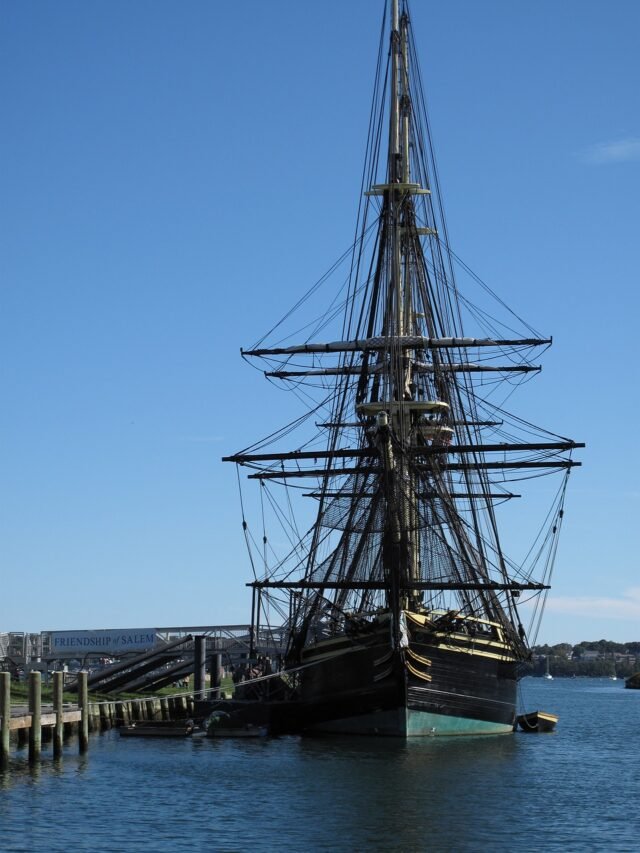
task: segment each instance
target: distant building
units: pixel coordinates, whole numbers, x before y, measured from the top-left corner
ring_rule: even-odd
[[[601,652],[597,650],[586,650],[581,653],[580,659],[589,661],[598,660],[602,658],[603,656]]]

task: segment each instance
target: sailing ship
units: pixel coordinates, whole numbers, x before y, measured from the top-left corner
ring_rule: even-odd
[[[229,457],[258,488],[255,506],[262,530],[247,521],[249,503],[239,471],[244,530],[253,568],[252,638],[267,626],[281,626],[285,644],[275,704],[272,678],[261,679],[252,695],[278,706],[281,730],[401,736],[505,733],[514,730],[517,683],[543,609],[557,548],[569,474],[576,464],[571,451],[584,445],[537,427],[505,407],[514,389],[541,369],[532,358],[552,344],[508,309],[450,248],[408,5],[404,0],[390,0],[383,20],[356,236],[350,251],[299,302],[280,324],[241,355],[262,365],[266,378],[294,392],[304,411],[276,433]],[[508,557],[499,532],[498,513],[515,495],[512,482],[538,481],[542,475],[556,475],[552,500],[541,515],[546,520],[524,561]],[[324,311],[303,327],[302,341],[286,330],[286,322],[312,306],[341,268],[347,270]],[[489,308],[462,292],[457,279],[464,274]],[[279,523],[283,554],[267,531],[267,512]],[[523,611],[532,623],[525,629]]]

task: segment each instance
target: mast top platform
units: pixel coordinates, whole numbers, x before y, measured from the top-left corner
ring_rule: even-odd
[[[365,196],[382,195],[386,192],[393,190],[402,192],[408,194],[431,194],[431,190],[423,187],[419,183],[405,182],[392,182],[394,183],[380,184],[373,185],[370,190],[364,192]]]
[[[445,412],[449,410],[449,404],[443,401],[424,401],[408,400],[406,401],[378,401],[359,404],[355,407],[358,413],[366,416],[375,415],[381,412],[395,412],[401,410],[411,410],[417,412]]]

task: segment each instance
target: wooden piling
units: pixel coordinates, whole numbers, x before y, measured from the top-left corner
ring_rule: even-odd
[[[89,726],[90,732],[94,732],[99,731],[100,727],[99,707],[98,707],[97,703],[91,703],[89,707]]]
[[[64,672],[56,670],[53,674],[53,708],[56,716],[53,739],[53,754],[55,758],[59,758],[62,754],[63,749],[64,731],[63,685]]]
[[[0,672],[0,714],[1,718],[0,739],[0,767],[6,766],[9,760],[10,746],[11,693],[11,675],[7,672]]]
[[[34,670],[29,673],[28,684],[28,694],[29,710],[31,717],[31,724],[29,730],[29,752],[28,757],[30,762],[34,762],[40,758],[42,741],[41,716],[41,672]]]
[[[207,639],[205,635],[199,635],[195,637],[194,652],[194,697],[203,701],[206,697],[205,691],[206,687],[205,681],[206,677],[206,645]]]
[[[78,734],[80,754],[86,752],[88,748],[89,739],[88,724],[89,711],[88,692],[88,674],[85,670],[78,673],[78,701],[81,717]]]
[[[99,705],[100,727],[101,732],[107,731],[109,728],[109,721],[107,711],[106,704],[101,702]]]
[[[214,653],[211,658],[211,667],[210,686],[212,689],[210,693],[210,699],[219,699],[222,674],[222,653]]]

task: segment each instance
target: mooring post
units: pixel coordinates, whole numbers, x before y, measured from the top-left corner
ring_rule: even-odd
[[[5,766],[9,762],[10,744],[11,695],[11,674],[7,672],[0,672],[0,714],[1,718],[0,741],[0,767]]]
[[[28,682],[28,706],[31,717],[31,722],[29,730],[29,748],[28,753],[29,761],[35,761],[39,759],[41,752],[41,745],[42,741],[41,732],[41,672],[34,670],[29,673]]]
[[[205,700],[206,660],[206,636],[202,635],[195,636],[194,655],[194,699]]]
[[[89,737],[88,719],[89,715],[88,688],[88,674],[85,670],[78,673],[78,701],[81,717],[78,735],[79,741],[79,750],[82,754],[88,750]]]
[[[63,685],[64,672],[56,670],[53,674],[53,706],[56,717],[54,732],[53,749],[54,757],[61,757],[63,749],[64,729]]]
[[[212,699],[219,699],[222,673],[222,653],[214,653],[211,658],[211,666],[210,685],[212,689],[210,695]]]
[[[100,730],[100,721],[99,708],[96,703],[91,703],[89,706],[89,728],[90,732],[95,732]]]

